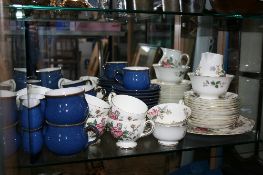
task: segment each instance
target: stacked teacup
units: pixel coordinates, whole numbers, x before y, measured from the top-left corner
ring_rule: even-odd
[[[185,80],[183,80],[187,71],[188,71],[190,67],[188,67],[189,61],[189,55],[181,52],[182,51],[171,49],[165,48],[161,48],[163,54],[158,64],[153,64],[153,65],[157,79],[152,80],[152,83],[160,84],[161,88],[159,103],[178,102],[179,102],[179,100],[183,98],[183,93],[188,90],[190,89],[190,83]]]
[[[89,145],[96,142],[98,139],[99,133],[97,128],[91,125],[85,126],[86,118],[89,113],[89,108],[87,102],[85,98],[85,94],[83,89],[78,87],[71,87],[67,88],[64,88],[47,91],[45,95],[46,99],[46,104],[45,117],[46,121],[45,136],[45,143],[48,149],[52,152],[59,155],[70,155],[75,154],[85,149]],[[88,135],[88,130],[92,130],[95,134],[95,139],[90,142]]]
[[[238,95],[233,93],[227,92],[231,82],[234,77],[233,75],[226,74],[223,68],[223,55],[207,52],[202,54],[201,60],[199,65],[195,72],[189,73],[188,74],[191,80],[192,86],[192,91],[185,92],[185,104],[189,106],[192,110],[192,114],[188,120],[189,128],[192,130],[196,130],[201,127],[202,128],[217,129],[223,129],[232,127],[235,123],[239,116],[239,100]]]
[[[111,135],[117,140],[116,145],[121,148],[133,148],[137,146],[136,140],[140,138],[148,135],[152,133],[154,129],[154,122],[150,120],[146,120],[146,113],[148,109],[147,105],[139,99],[128,95],[117,95],[113,92],[109,94],[108,100],[111,106],[109,113],[108,125]],[[147,124],[147,131],[145,129]]]

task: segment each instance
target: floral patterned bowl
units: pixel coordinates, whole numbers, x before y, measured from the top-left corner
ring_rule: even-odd
[[[234,75],[225,74],[227,75],[224,77],[216,77],[202,76],[198,76],[193,73],[188,73],[188,75],[190,78],[192,85],[193,91],[201,97],[199,98],[208,99],[218,99],[218,98],[226,93],[230,85],[230,84],[234,77]]]
[[[165,103],[157,105],[153,107],[147,111],[147,118],[154,121],[155,122],[163,124],[172,125],[176,125],[184,123],[186,123],[186,119],[191,115],[191,109],[188,107],[184,105],[182,101],[178,102],[180,103]]]
[[[180,83],[183,79],[185,75],[190,68],[191,67],[185,66],[180,66],[172,68],[173,67],[164,67],[158,64],[153,64],[153,65],[157,79],[162,82]]]

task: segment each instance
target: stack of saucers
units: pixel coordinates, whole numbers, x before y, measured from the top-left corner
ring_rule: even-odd
[[[179,83],[174,83],[161,81],[157,79],[155,79],[151,80],[152,83],[160,85],[161,87],[159,102],[160,104],[163,103],[178,103],[184,96],[184,92],[185,92],[191,89],[191,82],[188,80],[183,80]]]
[[[191,117],[188,118],[188,124],[194,127],[198,127],[216,129],[220,129],[233,127],[234,122],[235,124],[239,117],[240,105],[240,101],[237,94],[229,92],[228,91],[225,95],[221,96],[217,99],[205,99],[201,98],[196,94],[192,91],[188,91],[186,92],[185,93],[185,104],[191,108],[192,112]]]
[[[113,87],[113,91],[117,94],[120,94],[132,96],[137,98],[141,100],[150,108],[158,104],[159,99],[160,95],[160,89],[161,89],[160,85],[156,84],[151,84],[149,88],[148,89],[140,90],[130,90],[125,88],[121,85],[120,84],[116,84],[111,87]]]

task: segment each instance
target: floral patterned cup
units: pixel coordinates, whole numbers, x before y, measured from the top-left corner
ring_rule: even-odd
[[[184,65],[187,66],[189,65],[190,59],[189,55],[181,52],[182,51],[172,49],[164,48],[159,48],[162,50],[163,54],[158,64],[162,65],[163,67],[170,68],[176,68],[176,67]]]
[[[195,75],[205,76],[216,77],[220,77],[225,76],[225,72],[223,68],[223,55],[207,52],[203,53],[202,54],[199,66],[198,67],[195,72],[197,74]]]
[[[108,126],[113,137],[117,139],[117,143],[116,144],[118,147],[127,149],[128,148],[133,148],[137,146],[136,140],[142,137],[149,135],[154,131],[154,127],[155,125],[153,121],[149,120],[146,121],[146,119],[133,121],[124,121],[114,120],[109,118],[108,122]],[[147,129],[146,127],[147,125]]]
[[[109,108],[110,110],[110,105],[106,102],[98,98],[91,95],[85,94],[85,98],[89,106],[89,118],[93,118],[106,117],[108,116]]]
[[[147,105],[144,102],[137,98],[131,96],[125,95],[116,95],[116,93],[113,93],[113,92],[109,94],[108,98],[109,104],[110,102],[111,107],[109,111],[109,118],[116,120],[125,121],[130,121],[141,120],[146,118],[146,113],[148,109]]]
[[[105,129],[107,122],[108,117],[106,116],[99,116],[101,117],[91,118],[91,117],[86,119],[86,125],[85,125],[86,127],[90,125],[94,126],[98,129],[99,133],[99,136],[103,135],[103,134],[105,131]],[[92,141],[96,139],[96,134],[94,132],[90,131],[88,131],[88,136],[90,141]]]

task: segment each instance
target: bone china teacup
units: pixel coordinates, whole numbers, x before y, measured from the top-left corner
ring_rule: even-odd
[[[85,99],[84,92],[85,91],[81,88],[75,87],[72,87],[68,88],[64,88],[47,91],[45,95],[46,99],[46,109],[45,116],[47,121],[57,124],[71,124],[83,122],[88,114],[89,110],[88,105]]]
[[[98,98],[91,95],[85,94],[85,98],[88,104],[89,108],[89,117],[91,118],[95,118],[108,116],[109,108],[110,110],[110,105],[106,102]]]
[[[120,71],[116,72],[115,77],[115,79],[116,81],[124,86],[124,88],[131,90],[139,90],[148,89],[150,86],[150,79],[149,68],[147,67],[140,67],[132,66],[130,67],[126,67],[121,70],[123,71]]]
[[[110,93],[108,97],[108,100],[111,106],[111,108],[109,112],[109,118],[116,120],[132,121],[137,120],[145,119],[148,108],[146,104],[144,102],[137,98],[127,95],[117,95],[114,93]]]
[[[108,126],[113,137],[117,139],[118,140],[116,144],[118,147],[123,148],[133,148],[137,146],[136,140],[142,137],[149,135],[153,132],[154,128],[154,122],[150,120],[146,121],[146,119],[133,121],[122,121],[111,119],[109,119],[108,124]],[[148,126],[147,130],[145,130],[146,125]]]

